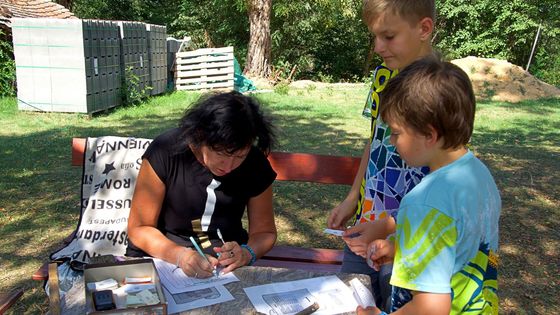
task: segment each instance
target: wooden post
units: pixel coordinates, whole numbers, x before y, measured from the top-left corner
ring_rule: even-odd
[[[532,59],[540,34],[542,26],[539,24],[538,30],[532,48],[529,58],[528,63],[525,70],[528,71],[529,68],[531,63]]]
[[[49,275],[48,284],[49,282],[49,296],[50,314],[55,315],[61,315],[60,301],[59,284],[57,267],[58,267],[57,263],[50,263],[48,267]]]

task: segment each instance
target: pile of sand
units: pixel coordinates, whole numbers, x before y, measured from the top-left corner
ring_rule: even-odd
[[[473,88],[477,99],[497,101],[515,102],[545,98],[560,97],[560,89],[552,85],[546,83],[536,78],[519,66],[510,63],[504,60],[485,58],[481,58],[469,56],[465,58],[450,61],[463,69],[469,76],[473,84]],[[303,89],[309,88],[312,84],[315,88],[335,87],[337,88],[352,87],[363,85],[363,83],[325,83],[308,80],[291,81],[290,88]],[[255,85],[260,89],[274,89],[273,85],[267,79],[253,79]]]
[[[465,58],[450,61],[457,65],[468,74],[473,84],[473,88],[478,99],[487,99],[495,101],[499,101],[516,102],[541,98],[560,97],[560,89],[559,89],[536,78],[519,66],[510,63],[504,60],[484,58],[479,58],[470,56]]]

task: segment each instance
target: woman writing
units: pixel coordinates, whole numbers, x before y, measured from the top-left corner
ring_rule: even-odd
[[[272,248],[277,236],[272,207],[272,183],[276,176],[266,157],[275,141],[270,120],[260,111],[258,103],[254,99],[235,92],[205,96],[185,112],[178,128],[170,130],[155,138],[144,154],[133,197],[128,225],[129,239],[128,256],[154,256],[176,265],[189,276],[202,278],[211,276],[214,266],[221,265],[224,273],[252,263]],[[201,256],[193,247],[190,237],[203,247],[208,259]],[[248,232],[243,228],[242,219],[246,207],[248,218]],[[223,236],[223,244],[216,235],[219,230]],[[214,252],[220,257],[213,257]]]

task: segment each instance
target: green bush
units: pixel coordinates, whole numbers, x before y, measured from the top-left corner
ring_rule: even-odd
[[[280,95],[288,95],[289,93],[290,88],[289,86],[289,82],[285,81],[281,81],[281,82],[275,85],[274,88],[274,92]]]
[[[5,36],[1,30],[0,31],[0,51],[0,97],[7,96],[11,96],[15,95],[15,63],[13,57],[13,50],[11,44],[6,40],[4,40]]]
[[[548,83],[556,86],[560,88],[560,44],[557,42],[552,42],[542,41],[529,68],[529,72],[536,76],[538,78]]]
[[[143,85],[138,75],[134,73],[134,70],[132,66],[130,66],[125,69],[125,77],[123,81],[123,90],[122,88],[123,96],[123,103],[127,105],[138,105],[145,101],[150,95],[150,91],[152,90],[152,86],[147,86],[143,87]]]

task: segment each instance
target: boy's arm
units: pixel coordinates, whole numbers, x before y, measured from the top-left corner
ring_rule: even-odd
[[[342,230],[346,228],[346,223],[355,213],[360,193],[361,184],[368,164],[369,158],[370,145],[368,140],[363,152],[358,170],[355,176],[353,184],[346,198],[339,205],[332,209],[327,221],[328,228]]]
[[[451,310],[451,298],[450,294],[442,294],[423,292],[413,292],[413,299],[398,310],[390,314],[407,315],[448,315]],[[383,314],[377,307],[369,307],[365,309],[358,306],[356,310],[358,315],[374,315]]]

